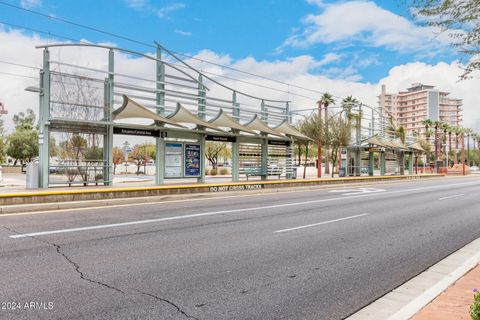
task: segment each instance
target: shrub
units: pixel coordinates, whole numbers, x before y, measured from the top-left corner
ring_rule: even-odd
[[[210,171],[210,175],[213,176],[217,175],[217,169],[213,169]]]
[[[210,175],[210,169],[205,169],[205,175]]]
[[[479,293],[477,289],[474,289],[474,301],[472,305],[470,307],[470,315],[472,320],[480,320],[480,291]]]
[[[225,175],[229,174],[229,172],[228,168],[222,168],[219,170],[219,174],[221,175]]]

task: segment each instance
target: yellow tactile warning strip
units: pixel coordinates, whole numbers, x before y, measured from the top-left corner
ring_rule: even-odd
[[[218,183],[201,184],[179,185],[169,185],[146,187],[118,188],[91,189],[81,190],[67,190],[57,191],[53,190],[43,191],[35,191],[15,193],[8,193],[0,194],[0,198],[30,197],[35,196],[68,195],[82,194],[101,193],[133,192],[138,191],[144,191],[186,189],[204,188],[228,186],[253,185],[264,185],[315,184],[329,184],[350,181],[386,180],[404,180],[413,178],[432,177],[443,177],[443,174],[429,174],[427,175],[416,175],[396,176],[354,177],[338,178],[326,180],[318,179],[296,180],[261,181],[240,182]]]

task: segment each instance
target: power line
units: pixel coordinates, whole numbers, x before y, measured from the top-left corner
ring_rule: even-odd
[[[21,7],[4,1],[0,1],[0,4],[37,15],[46,18],[75,26],[99,33],[105,34],[117,38],[152,48],[157,48],[154,45],[118,34],[107,31],[94,27],[93,27],[55,16],[50,15],[34,10]],[[201,59],[173,51],[169,50],[173,53],[184,57],[196,60],[201,62],[206,63],[237,72],[245,74],[291,87],[323,95],[325,92],[320,91],[288,83],[275,79],[241,70],[228,66],[223,65],[206,60]],[[230,79],[273,90],[299,96],[313,100],[318,100],[313,98],[283,90],[270,87],[234,78],[230,78]],[[71,41],[83,43],[82,41],[59,35],[26,27],[24,27],[25,29],[45,34],[51,35]],[[344,98],[332,94],[333,98],[342,99]],[[20,26],[8,23],[4,24],[22,28]],[[227,77],[218,74],[210,73],[219,77]],[[363,105],[374,108],[366,104]]]
[[[118,34],[103,30],[98,28],[75,22],[62,18],[42,13],[38,11],[21,7],[4,1],[0,1],[0,5],[1,4],[14,8],[18,10],[22,10],[33,14],[41,16],[50,20],[54,20],[96,32],[108,35],[117,38],[135,43],[152,48],[157,48],[154,45],[128,37]],[[181,53],[170,50],[175,54],[177,54],[187,58],[192,59],[237,72],[245,74],[267,80],[288,86],[312,92],[313,93],[322,94],[326,93],[320,91],[300,86],[275,79],[241,70],[228,66],[223,65],[206,60],[201,59]]]
[[[41,70],[41,68],[39,67],[32,66],[11,62],[0,60],[0,63],[10,65],[21,67],[34,69],[39,70]]]

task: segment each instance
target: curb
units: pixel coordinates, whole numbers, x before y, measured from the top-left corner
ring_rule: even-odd
[[[182,185],[177,185],[173,186],[169,185],[146,187],[114,188],[100,188],[81,190],[69,190],[55,191],[55,190],[0,194],[0,206],[43,203],[69,202],[83,200],[99,200],[156,196],[163,196],[176,194],[207,193],[211,192],[240,191],[255,189],[280,188],[293,187],[316,186],[336,184],[372,182],[385,181],[406,180],[429,179],[443,177],[446,175],[440,174],[435,174],[431,175],[417,175],[395,176],[373,177],[358,177],[340,178],[328,180],[313,179],[309,180],[289,180],[267,181],[236,182],[213,184],[215,183],[204,184]]]
[[[423,308],[459,279],[475,267],[480,261],[480,238],[478,238],[448,256],[418,275],[345,319],[346,320],[406,320],[410,319]]]

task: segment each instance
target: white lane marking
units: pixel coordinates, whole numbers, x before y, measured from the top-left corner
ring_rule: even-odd
[[[376,193],[383,192],[387,191],[385,189],[371,188],[361,187],[363,188],[356,188],[340,189],[328,191],[331,193],[342,193],[342,195],[354,195],[368,193]]]
[[[464,196],[464,194],[457,194],[459,195],[454,195],[440,198],[437,200],[441,201],[454,198]]]
[[[64,209],[57,209],[37,211],[14,213],[10,213],[0,214],[0,218],[5,217],[12,216],[33,215],[38,214],[53,213],[82,211],[104,209],[108,209],[120,207],[141,206],[175,203],[199,201],[204,201],[220,199],[224,199],[248,197],[256,197],[269,196],[287,193],[308,192],[315,192],[329,190],[336,187],[328,186],[318,186],[312,189],[305,189],[301,188],[296,190],[280,191],[275,191],[275,189],[265,189],[271,192],[225,196],[213,196],[202,198],[185,199],[173,200],[162,200],[158,201],[134,203],[120,204],[115,204],[98,206]],[[379,184],[390,185],[411,182],[414,180],[408,181],[399,181],[379,182]],[[100,202],[104,200],[86,200],[85,203]],[[370,181],[369,183],[357,183],[360,185],[371,185]],[[127,198],[118,198],[118,200],[123,200]],[[75,201],[69,201],[72,203],[79,203]],[[65,204],[70,202],[61,202]],[[151,197],[143,197],[147,199]],[[420,182],[427,182],[425,181],[417,181]]]
[[[376,193],[369,193],[358,195],[307,201],[290,203],[275,205],[256,207],[210,212],[180,216],[176,216],[156,219],[152,219],[120,223],[85,227],[47,231],[13,235],[9,236],[11,238],[20,238],[53,234],[100,229],[125,226],[132,225],[150,223],[198,217],[215,215],[229,213],[243,212],[276,208],[294,206],[317,203],[336,201],[358,198],[369,197],[377,195],[385,195],[430,189],[435,189],[456,186],[474,184],[472,183],[458,183],[460,184],[455,184],[425,187],[391,191],[390,192]]]
[[[126,207],[135,206],[141,206],[163,204],[196,201],[204,201],[218,199],[223,199],[241,197],[251,197],[275,195],[286,193],[299,192],[314,192],[326,190],[330,190],[337,187],[317,186],[312,189],[307,189],[301,188],[300,190],[274,191],[276,189],[269,189],[273,192],[258,194],[237,195],[227,196],[199,198],[189,199],[169,200],[165,200],[150,202],[120,204],[116,204],[97,206],[79,208],[59,209],[46,210],[4,214],[0,214],[0,218],[4,217],[13,216],[31,215],[51,213],[59,213],[64,212],[68,213],[78,211],[86,211]],[[419,183],[430,182],[433,180],[404,180],[402,181],[387,181],[373,182],[357,183],[357,185],[379,185],[377,184],[386,185],[394,185],[410,183]],[[451,177],[446,179],[458,180],[466,178],[455,178]],[[101,201],[101,200],[84,201],[90,203]],[[439,178],[431,178],[437,180],[443,180]],[[309,186],[304,188],[310,188]],[[124,199],[123,197],[118,199]]]
[[[274,232],[276,233],[282,233],[297,230],[312,227],[327,224],[342,221],[357,218],[369,215],[368,213],[364,213],[364,214],[355,215],[337,219],[330,220],[317,223],[300,226],[286,229],[278,230]]]

